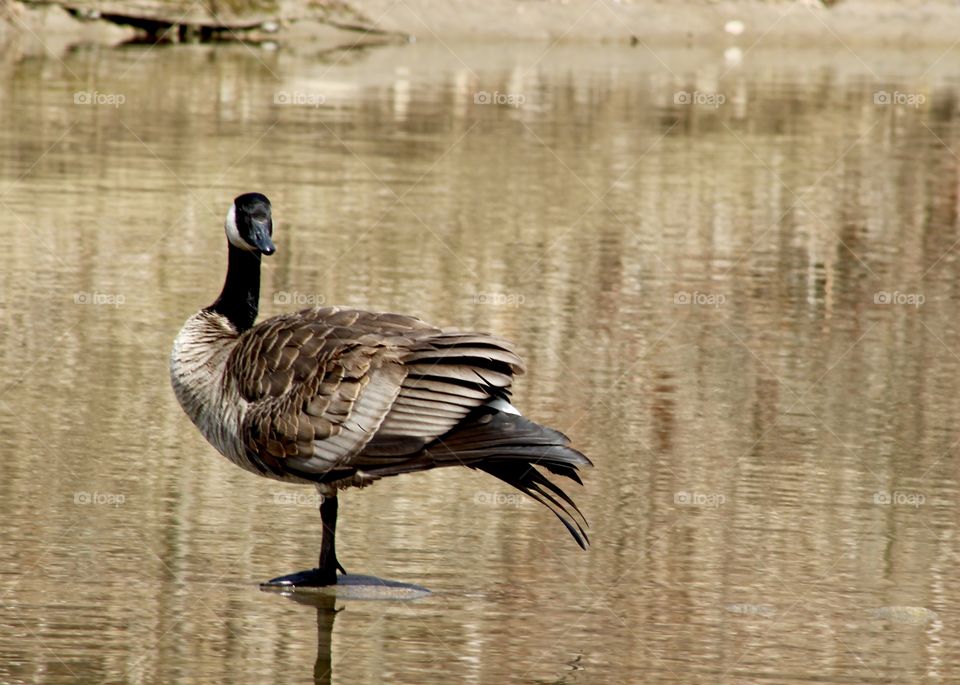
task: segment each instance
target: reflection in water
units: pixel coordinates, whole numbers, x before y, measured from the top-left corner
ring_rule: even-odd
[[[337,613],[345,609],[335,609],[336,601],[350,600],[375,603],[379,601],[407,601],[428,596],[431,592],[423,587],[364,575],[347,574],[339,576],[337,588],[332,587],[309,590],[280,590],[275,587],[261,587],[262,591],[271,594],[278,594],[289,599],[298,604],[317,608],[317,654],[314,666],[314,683],[332,683],[333,665],[333,627]]]
[[[335,608],[336,596],[332,594],[320,593],[293,593],[288,596],[297,603],[316,608],[317,644],[317,650],[313,673],[313,680],[316,685],[326,685],[333,682],[333,643],[332,638],[335,619],[340,610]]]
[[[320,601],[315,604],[317,617],[317,655],[314,667],[314,682],[318,685],[324,685],[332,682],[332,671],[333,667],[332,654],[332,633],[337,611],[334,607],[334,598],[330,597],[325,600]]]
[[[66,57],[0,66],[0,201],[8,231],[0,280],[0,362],[7,371],[0,399],[0,682],[292,682],[337,660],[330,682],[725,682],[956,680],[960,661],[952,619],[956,616],[958,381],[958,134],[954,56],[912,56],[894,72],[869,60],[879,80],[845,52],[795,58],[745,53],[743,68],[727,71],[720,55],[607,49],[465,49],[453,60],[443,46],[420,45],[339,57],[188,46],[173,49],[77,50]],[[222,207],[241,190],[264,191],[275,203],[278,251],[263,278],[264,315],[323,302],[408,312],[439,323],[495,331],[515,340],[529,363],[514,398],[531,418],[566,430],[597,464],[577,498],[591,523],[592,550],[581,554],[547,513],[475,473],[435,473],[382,483],[343,503],[342,560],[350,570],[424,584],[435,594],[412,602],[351,602],[333,632],[333,614],[318,613],[319,659],[312,643],[314,612],[258,593],[254,582],[312,564],[318,541],[315,501],[301,490],[260,482],[222,460],[185,424],[168,387],[165,355],[182,321],[217,291],[223,271]],[[919,108],[875,102],[877,91],[925,94]],[[125,94],[120,107],[75,104],[76,93]],[[523,106],[479,104],[477,92],[524,94]],[[721,106],[678,103],[677,92],[726,95]],[[319,106],[279,103],[280,93],[324,96]]]

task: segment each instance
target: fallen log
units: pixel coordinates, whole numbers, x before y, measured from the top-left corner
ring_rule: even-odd
[[[338,29],[381,35],[389,34],[344,2],[335,0],[315,0],[311,2],[292,2],[288,0],[93,0],[22,0],[23,4],[35,6],[59,6],[79,19],[105,21],[136,28],[149,38],[188,42],[246,37],[254,32],[258,34],[277,32],[281,26],[302,21],[312,21],[329,25]]]

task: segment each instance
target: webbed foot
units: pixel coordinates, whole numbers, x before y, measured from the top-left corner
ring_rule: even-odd
[[[347,573],[338,562],[335,567],[321,569],[316,568],[274,578],[262,584],[262,586],[273,587],[322,587],[336,585],[338,577],[337,572],[338,568],[343,574]]]

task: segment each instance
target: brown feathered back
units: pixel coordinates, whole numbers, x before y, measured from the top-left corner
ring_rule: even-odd
[[[522,372],[522,362],[507,342],[493,336],[437,329],[414,317],[326,307],[273,317],[243,333],[227,362],[228,379],[248,406],[240,428],[244,446],[270,471],[313,474],[327,481],[340,475],[350,479],[355,472],[401,462],[418,454],[424,446],[446,433],[466,417],[470,411],[508,392],[513,374]]]

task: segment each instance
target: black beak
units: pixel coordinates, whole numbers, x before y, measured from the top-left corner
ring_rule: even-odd
[[[250,243],[254,246],[264,255],[272,255],[276,250],[275,246],[271,239],[272,227],[272,220],[268,218],[266,219],[251,219],[252,230],[250,236]]]

